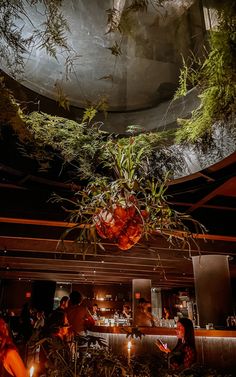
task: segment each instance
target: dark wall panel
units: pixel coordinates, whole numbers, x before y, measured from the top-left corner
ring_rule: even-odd
[[[33,281],[32,284],[32,299],[31,299],[33,307],[39,310],[43,310],[46,313],[50,313],[53,309],[54,297],[56,286],[56,282],[52,281]]]

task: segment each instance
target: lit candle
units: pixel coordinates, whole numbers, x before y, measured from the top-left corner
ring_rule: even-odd
[[[34,371],[34,366],[31,366],[29,373],[30,371],[30,377],[33,377]]]
[[[128,365],[130,365],[131,353],[131,348],[132,344],[131,341],[128,341],[127,347],[128,355]]]

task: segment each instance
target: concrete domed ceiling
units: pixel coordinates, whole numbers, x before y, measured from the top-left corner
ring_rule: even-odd
[[[148,6],[145,12],[133,12],[126,22],[124,32],[115,31],[109,32],[108,11],[115,8],[118,16],[117,23],[121,21],[127,7],[131,4],[131,0],[105,0],[101,1],[87,0],[67,0],[62,3],[62,11],[70,29],[66,34],[71,54],[65,49],[57,48],[55,57],[47,53],[37,38],[33,39],[28,52],[24,54],[24,71],[20,74],[13,70],[9,64],[10,59],[14,68],[14,54],[7,56],[2,62],[2,69],[26,87],[46,97],[57,100],[61,93],[67,98],[70,104],[75,106],[74,116],[81,121],[81,110],[89,103],[96,104],[102,99],[107,100],[109,113],[105,121],[102,113],[98,119],[103,121],[105,130],[119,134],[124,134],[129,125],[137,125],[146,131],[176,127],[177,118],[187,117],[200,105],[196,89],[192,89],[184,98],[172,101],[173,95],[178,85],[180,68],[182,64],[182,57],[186,58],[193,52],[195,56],[201,56],[205,37],[204,11],[201,0],[163,0],[163,6],[158,6],[160,0],[147,1]],[[203,154],[194,148],[174,146],[167,153],[181,155],[186,163],[180,171],[174,173],[175,179],[201,170],[222,159],[235,151],[235,141],[231,134],[216,129],[212,136],[217,149],[213,155],[211,150]],[[41,1],[37,1],[35,5],[30,5],[25,1],[26,16],[22,15],[13,22],[21,30],[23,38],[28,38],[34,35],[42,35],[45,19],[45,10]],[[120,52],[117,56],[111,53],[112,46],[119,46]]]
[[[62,11],[70,29],[67,33],[67,39],[72,53],[68,61],[68,52],[62,49],[57,49],[55,58],[46,52],[35,39],[34,45],[30,44],[29,51],[24,56],[25,69],[22,75],[16,75],[16,79],[21,81],[23,85],[43,95],[54,99],[58,99],[58,89],[62,91],[72,105],[83,108],[87,102],[97,103],[100,98],[106,98],[109,106],[109,111],[116,111],[139,110],[157,106],[161,102],[171,98],[178,84],[179,70],[182,63],[182,56],[187,57],[191,51],[197,54],[201,48],[204,34],[202,11],[197,0],[177,0],[165,1],[164,6],[158,6],[156,0],[150,1],[146,12],[133,12],[126,21],[126,31],[122,33],[118,31],[110,32],[107,13],[110,8],[118,10],[118,21],[131,1],[124,0],[105,0],[101,1],[87,0],[67,0],[62,3]],[[45,20],[45,13],[41,1],[35,5],[24,5],[28,15],[15,21],[17,27],[21,27],[23,37],[28,38],[37,30],[42,33]],[[113,55],[110,49],[115,45],[119,46],[121,53],[117,56]],[[7,65],[3,63],[3,68],[7,73],[11,73]]]

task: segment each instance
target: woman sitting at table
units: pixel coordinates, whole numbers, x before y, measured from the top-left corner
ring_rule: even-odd
[[[196,360],[196,350],[195,343],[194,330],[193,325],[191,320],[187,318],[180,318],[177,323],[177,327],[176,331],[178,340],[176,346],[172,351],[164,345],[157,341],[156,344],[160,350],[168,355],[168,362],[170,368],[176,370],[180,370],[189,368],[193,365]]]
[[[0,317],[0,377],[27,377],[27,372],[23,362],[19,354],[10,337],[8,327],[4,320]]]
[[[131,309],[129,305],[125,304],[123,306],[122,314],[125,319],[130,319],[131,317]]]

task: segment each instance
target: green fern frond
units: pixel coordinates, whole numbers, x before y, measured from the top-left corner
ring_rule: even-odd
[[[93,120],[97,113],[97,109],[92,106],[87,108],[86,108],[83,115],[82,122],[82,123],[86,123],[84,122],[88,121],[88,123],[90,123],[92,119]]]

